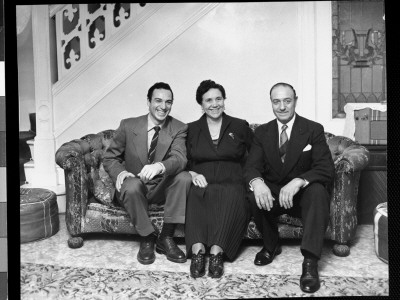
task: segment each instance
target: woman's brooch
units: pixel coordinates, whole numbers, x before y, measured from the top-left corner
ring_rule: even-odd
[[[229,133],[229,135],[233,140],[234,138],[234,134],[233,133]]]

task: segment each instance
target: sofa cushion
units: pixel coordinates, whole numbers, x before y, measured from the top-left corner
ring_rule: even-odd
[[[97,201],[109,207],[117,207],[121,206],[113,201],[114,187],[113,181],[105,170],[102,161],[103,161],[104,153],[111,143],[115,130],[110,129],[102,131],[97,134],[88,134],[79,139],[88,146],[83,150],[83,155],[89,178],[89,189],[91,193]]]
[[[294,217],[287,214],[283,214],[283,215],[278,216],[278,221],[279,223],[283,223],[291,225],[298,227],[303,227],[303,225],[301,219],[301,218]]]
[[[119,233],[130,234],[137,234],[135,229],[126,210],[121,207],[107,207],[99,203],[90,202],[88,206],[82,229],[82,233],[89,232]],[[152,204],[153,205],[149,205],[149,213],[150,219],[154,227],[160,232],[161,232],[163,224],[164,206]],[[184,237],[184,225],[179,223],[175,230],[174,235],[176,237]]]
[[[114,185],[112,180],[109,175],[105,170],[101,162],[99,168],[91,167],[91,177],[93,181],[93,194],[96,200],[105,205],[109,207],[115,207],[120,206],[116,203],[114,203],[113,199],[114,189]]]

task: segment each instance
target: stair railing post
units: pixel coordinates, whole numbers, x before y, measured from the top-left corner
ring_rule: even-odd
[[[49,5],[32,5],[32,24],[33,46],[34,71],[35,91],[36,115],[36,134],[34,146],[35,160],[34,176],[32,181],[33,186],[57,186],[57,176],[55,160],[55,148],[54,125],[52,86],[50,50],[50,28]]]

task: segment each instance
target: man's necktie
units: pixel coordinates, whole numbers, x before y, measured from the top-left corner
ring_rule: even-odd
[[[160,128],[160,126],[155,126],[154,128],[155,132],[152,139],[149,150],[148,155],[148,163],[151,164],[154,162],[155,153],[158,139]]]
[[[286,130],[288,126],[283,124],[282,129],[280,136],[280,146],[279,150],[281,158],[281,161],[284,162],[287,148],[288,141],[288,137],[286,131]]]

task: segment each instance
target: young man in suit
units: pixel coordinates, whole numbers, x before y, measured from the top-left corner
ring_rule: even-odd
[[[186,199],[191,183],[191,175],[184,170],[187,164],[186,147],[187,125],[169,116],[173,102],[173,92],[168,84],[160,82],[151,86],[146,97],[149,110],[147,115],[122,120],[107,151],[104,156],[104,168],[110,175],[116,186],[116,197],[128,212],[137,232],[141,237],[140,247],[137,257],[138,261],[143,264],[151,264],[155,261],[154,245],[158,253],[165,254],[168,260],[178,263],[186,262],[186,256],[175,243],[173,236],[176,224],[183,224],[185,220]],[[164,203],[164,219],[163,228],[159,236],[149,219],[148,210],[148,205],[153,203]]]
[[[318,271],[318,262],[322,251],[324,235],[329,221],[329,197],[327,189],[334,176],[334,164],[324,134],[324,129],[322,125],[302,117],[295,113],[297,98],[294,88],[286,83],[277,83],[270,90],[271,105],[276,119],[260,126],[256,129],[251,149],[245,166],[245,178],[251,191],[249,195],[250,205],[256,225],[263,236],[264,247],[255,257],[254,263],[259,266],[266,265],[272,262],[275,256],[281,254],[276,216],[287,213],[302,218],[304,232],[301,244],[301,252],[304,257],[300,282],[300,287],[303,291],[312,293],[318,290],[320,286]]]

